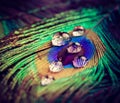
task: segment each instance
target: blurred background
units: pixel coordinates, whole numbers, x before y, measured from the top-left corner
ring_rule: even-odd
[[[49,18],[54,16],[56,14],[67,11],[75,9],[80,9],[87,7],[96,8],[100,8],[105,12],[110,12],[115,7],[118,5],[119,5],[119,0],[103,0],[105,1],[97,0],[49,0],[51,1],[45,0],[27,0],[23,1],[19,0],[1,0],[0,3],[0,38],[4,37],[4,36],[9,34],[10,32],[22,27],[29,26],[31,24],[35,23],[39,21],[41,21],[45,18]]]

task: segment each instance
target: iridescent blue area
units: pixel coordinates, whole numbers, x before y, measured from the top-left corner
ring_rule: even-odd
[[[82,46],[85,51],[85,52],[84,56],[89,60],[93,57],[95,49],[95,47],[93,43],[87,38],[84,36],[81,36],[77,37],[72,37],[71,41],[69,42],[79,42]],[[48,55],[48,60],[49,62],[56,61],[57,61],[57,55],[59,51],[67,45],[66,43],[66,45],[59,47],[52,47],[49,52]],[[69,65],[64,66],[64,68],[73,68],[72,64],[67,64]]]

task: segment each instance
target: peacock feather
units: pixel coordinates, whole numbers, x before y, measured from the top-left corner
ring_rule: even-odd
[[[116,96],[116,101],[114,100],[112,101],[118,103],[119,99],[120,93],[118,93],[120,80],[119,77],[120,72],[119,68],[120,64],[120,54],[119,56],[120,49],[119,30],[120,24],[119,20],[120,16],[120,9],[118,5],[118,7],[109,12],[105,12],[97,8],[82,8],[69,10],[56,14],[52,17],[46,18],[42,21],[40,21],[16,30],[10,33],[10,35],[0,40],[0,87],[1,95],[2,99],[0,99],[2,102],[7,101],[5,102],[20,103],[95,103],[99,101],[104,102],[108,101],[109,96]],[[61,47],[54,47],[51,45],[51,41],[53,34],[60,31],[67,32],[71,32],[75,26],[79,26],[80,25],[86,28],[86,36],[81,39],[83,45],[86,45],[86,48],[89,51],[85,54],[89,57],[89,61],[86,66],[82,68],[76,69],[70,65],[66,66],[64,70],[58,73],[51,73],[49,70],[49,65],[51,61],[56,60],[56,55],[59,50],[61,50]],[[41,76],[46,74],[51,75],[55,77],[55,81],[50,84],[46,86],[40,86]],[[77,39],[73,39],[73,41],[78,41],[79,36]],[[90,44],[87,45],[87,42],[92,43]]]

